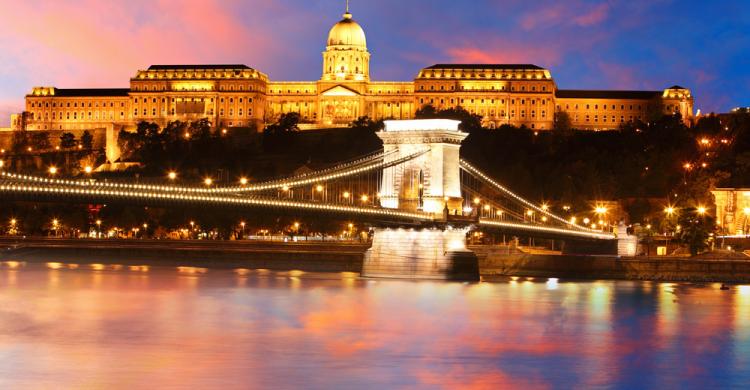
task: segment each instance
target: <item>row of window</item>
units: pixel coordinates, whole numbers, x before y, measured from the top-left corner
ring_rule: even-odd
[[[608,121],[607,116],[602,114],[601,123],[607,123]],[[599,115],[593,115],[593,122],[599,123]],[[590,115],[585,115],[585,122],[592,122]],[[611,119],[612,124],[617,122],[616,116],[612,114]],[[579,119],[579,115],[575,115],[573,119],[574,123],[577,123]],[[625,122],[625,116],[620,116],[620,122]],[[634,120],[634,116],[630,115],[628,120],[631,122]],[[639,120],[641,120],[641,116],[635,117]]]
[[[471,86],[466,86],[460,85],[458,89],[462,91],[469,90],[497,90],[495,85],[490,86],[490,88],[484,87],[474,88]],[[528,90],[532,92],[537,92],[537,86],[533,86]],[[546,86],[542,86],[539,91],[544,92],[548,91]],[[426,91],[425,85],[420,85],[419,91]],[[440,85],[439,91],[446,91],[445,85]],[[522,92],[526,92],[526,86],[522,86],[518,89]],[[435,85],[430,85],[429,90],[432,91],[436,91]],[[506,86],[502,85],[498,90],[502,91],[506,91]],[[516,87],[512,85],[510,88],[510,91],[517,91]],[[451,85],[449,91],[455,91],[455,85]]]
[[[611,110],[616,110],[616,104],[610,104]],[[570,110],[570,104],[565,104],[565,111]],[[608,105],[603,103],[602,108],[603,110],[607,110]],[[591,105],[586,103],[585,108],[587,110],[591,109]],[[620,104],[620,110],[625,110],[625,104]],[[593,105],[595,110],[599,110],[599,104]],[[578,110],[579,108],[579,104],[575,104],[573,109]],[[636,110],[641,110],[642,105],[636,105]],[[635,105],[630,104],[628,109],[633,110]],[[557,104],[557,109],[560,110],[561,106]]]
[[[50,108],[48,107],[56,108],[58,107],[57,102],[52,102],[50,106],[50,102],[45,102],[43,107],[42,102],[34,102],[32,101],[30,105],[32,109],[33,108]],[[60,102],[59,107],[64,107],[71,108],[71,102]],[[90,108],[94,107],[99,108],[99,102],[88,102],[88,107]],[[116,103],[112,102],[104,102],[100,107],[107,107],[108,103],[110,107],[114,107]],[[74,100],[72,107],[77,109],[79,106],[78,102]],[[80,107],[86,107],[86,102],[81,102]],[[125,107],[125,103],[120,101],[120,107]]]
[[[140,103],[148,103],[148,98],[141,98]],[[202,98],[197,98],[189,101],[196,101],[201,102],[205,100]],[[245,99],[241,97],[237,99],[239,103],[243,103]],[[157,98],[150,98],[152,103],[157,103]],[[254,98],[247,98],[247,103],[252,103]],[[137,104],[139,103],[139,98],[134,98],[134,103]],[[234,98],[228,98],[229,103],[234,103]],[[177,101],[175,98],[170,98],[170,102],[174,103]],[[211,99],[207,99],[210,103],[214,103],[214,98],[209,98]],[[161,98],[161,103],[166,103],[166,98]],[[225,103],[225,98],[220,98],[220,103]]]
[[[477,103],[482,104],[490,103],[488,104],[495,104],[495,99],[454,99],[452,98],[448,100],[452,106],[457,100],[462,104],[468,103],[473,104]],[[531,99],[510,99],[510,104],[515,105],[517,101],[522,105],[525,105],[527,102],[532,105],[541,104],[549,104],[551,99],[539,99],[533,98]],[[441,105],[446,103],[446,99],[441,99],[431,98],[427,99],[423,98],[420,98],[420,104],[436,104],[438,101]],[[505,99],[498,99],[499,104],[505,105],[506,101]]]
[[[140,109],[134,109],[133,113],[133,117],[139,117],[139,112],[141,112],[143,117],[149,117],[147,109],[138,110]],[[239,117],[242,117],[246,111],[248,117],[252,117],[253,113],[252,108],[248,108],[247,111],[240,109],[237,112]],[[157,109],[153,108],[151,111],[151,117],[157,117]],[[211,107],[206,114],[213,117],[215,111]],[[230,108],[228,111],[230,117],[234,117],[235,110]],[[219,110],[219,116],[225,116],[225,111],[223,108]],[[172,109],[169,111],[172,116],[176,115],[175,109]],[[161,114],[162,116],[166,115],[166,111],[162,109]]]
[[[153,91],[157,92],[170,91],[174,90],[175,91],[191,90],[196,91],[212,91],[216,90],[221,91],[242,91],[251,92],[255,91],[254,86],[250,85],[239,85],[235,86],[233,85],[227,86],[223,85],[219,85],[218,89],[213,86],[194,86],[190,88],[175,89],[171,89],[163,85],[153,86],[133,85],[133,91]],[[259,91],[263,91],[260,88]]]

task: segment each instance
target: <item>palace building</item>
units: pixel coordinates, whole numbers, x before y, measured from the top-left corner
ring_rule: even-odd
[[[25,98],[25,112],[12,117],[11,128],[31,130],[74,130],[114,128],[131,128],[142,120],[164,125],[174,120],[188,121],[206,117],[220,127],[255,126],[260,130],[265,124],[275,122],[282,113],[300,113],[305,128],[346,126],[359,117],[367,116],[373,119],[411,119],[422,106],[431,105],[438,109],[461,107],[482,117],[485,125],[491,127],[507,124],[541,130],[553,129],[555,112],[566,111],[574,128],[594,130],[616,129],[623,122],[643,120],[655,109],[665,113],[679,112],[688,121],[693,115],[693,97],[690,90],[677,86],[657,91],[563,90],[558,88],[549,70],[530,64],[436,64],[420,70],[412,82],[371,81],[370,76],[370,57],[364,31],[348,11],[330,30],[323,56],[321,79],[315,81],[271,81],[266,74],[245,65],[153,65],[136,73],[130,80],[129,88],[105,89],[66,89],[51,87],[35,87]]]

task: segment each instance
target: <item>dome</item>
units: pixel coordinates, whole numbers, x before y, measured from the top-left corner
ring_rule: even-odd
[[[343,45],[360,47],[366,50],[366,40],[364,31],[359,24],[352,19],[352,14],[348,13],[344,14],[343,19],[334,25],[329,32],[327,44],[329,46]]]

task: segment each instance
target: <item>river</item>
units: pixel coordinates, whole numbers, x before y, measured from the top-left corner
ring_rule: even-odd
[[[361,280],[353,274],[306,274],[298,271],[228,270],[3,262],[0,266],[0,389],[53,388],[223,388],[380,388],[637,388],[746,388],[750,382],[750,286],[732,286],[727,292],[712,284],[704,285],[622,281],[574,281],[550,279],[509,279],[478,283],[417,282],[392,280]]]

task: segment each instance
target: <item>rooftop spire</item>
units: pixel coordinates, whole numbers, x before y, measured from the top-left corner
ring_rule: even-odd
[[[346,11],[344,15],[343,14],[344,19],[350,19],[352,18],[352,14],[350,13],[349,0],[346,0]]]

